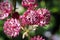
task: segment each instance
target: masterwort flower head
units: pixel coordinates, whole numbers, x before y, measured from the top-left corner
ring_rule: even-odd
[[[7,36],[12,37],[17,37],[15,36],[19,35],[20,29],[21,25],[20,27],[20,22],[16,19],[10,18],[12,19],[6,19],[8,20],[4,23],[4,27],[2,28],[4,28],[4,32]]]
[[[44,39],[40,36],[38,35],[39,36],[35,36],[30,39],[31,40],[46,40]]]
[[[22,15],[24,15],[26,20],[28,24],[33,25],[37,25],[39,21],[39,15],[35,10],[29,9]]]
[[[5,19],[7,16],[8,18],[8,16],[12,11],[12,7],[11,3],[7,2],[1,2],[0,5],[0,19]]]
[[[22,6],[29,8],[29,7],[32,8],[37,7],[37,3],[36,0],[22,0]]]
[[[39,8],[37,11],[37,12],[40,16],[40,20],[39,24],[40,26],[44,26],[50,22],[50,13],[47,9],[43,8]]]
[[[21,25],[22,27],[27,26],[27,22],[24,16],[25,15],[21,15],[19,18],[21,22]]]

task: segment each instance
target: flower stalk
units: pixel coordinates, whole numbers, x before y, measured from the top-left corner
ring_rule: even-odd
[[[16,0],[11,1],[13,2],[14,9],[14,13],[16,9]]]

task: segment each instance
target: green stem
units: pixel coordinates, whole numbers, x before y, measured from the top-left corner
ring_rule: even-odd
[[[30,40],[30,36],[28,36],[28,40]]]
[[[13,38],[9,37],[9,40],[13,40]]]
[[[16,0],[11,1],[13,2],[14,9],[14,13],[16,9]]]

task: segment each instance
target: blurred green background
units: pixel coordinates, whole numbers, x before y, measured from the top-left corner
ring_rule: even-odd
[[[50,24],[49,24],[42,28],[40,27],[35,31],[35,35],[41,35],[45,37],[43,38],[46,38],[46,40],[50,40],[46,37],[44,35],[44,33],[47,31],[51,32],[52,36],[53,35],[55,34],[60,35],[60,0],[37,0],[38,5],[39,3],[38,8],[46,8],[50,11],[51,15],[51,19]],[[11,39],[6,36],[3,31],[3,25],[5,21],[6,20],[0,20],[0,40],[27,40],[27,36],[25,39],[22,39],[22,34],[20,32],[20,35],[15,38],[13,38]],[[24,13],[27,9],[23,7],[22,8],[21,1],[23,0],[16,0],[16,9],[17,7],[16,11],[19,12],[20,15]],[[12,0],[8,0],[11,2],[12,2]],[[33,32],[32,34],[34,35]],[[1,1],[3,0],[0,0]]]

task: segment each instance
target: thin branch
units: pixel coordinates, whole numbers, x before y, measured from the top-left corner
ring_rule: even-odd
[[[16,9],[16,0],[11,1],[13,2],[14,9],[14,13]]]

